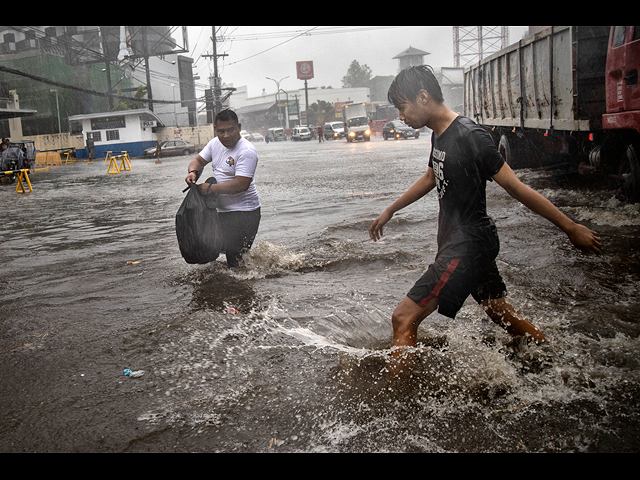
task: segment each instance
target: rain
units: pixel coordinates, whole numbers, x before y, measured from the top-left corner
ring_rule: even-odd
[[[604,246],[600,255],[587,255],[574,248],[563,232],[513,199],[495,182],[487,183],[487,210],[498,228],[501,248],[496,261],[513,305],[550,339],[540,346],[509,335],[488,318],[481,307],[469,297],[454,320],[435,312],[420,325],[412,370],[401,379],[391,371],[393,310],[434,260],[437,251],[438,197],[435,191],[393,216],[381,241],[373,242],[367,233],[372,221],[427,171],[433,138],[426,127],[411,137],[384,139],[384,126],[398,116],[383,96],[367,101],[371,132],[369,141],[317,136],[325,123],[342,122],[342,109],[318,107],[349,102],[339,94],[377,96],[375,87],[344,87],[342,82],[354,60],[375,78],[393,78],[401,65],[397,55],[413,46],[433,68],[451,99],[470,94],[448,75],[455,70],[453,27],[216,27],[220,97],[214,96],[212,27],[147,27],[147,48],[157,44],[178,52],[149,55],[150,101],[141,31],[133,27],[85,27],[5,27],[0,62],[1,97],[11,103],[0,123],[3,136],[24,144],[28,165],[3,164],[3,172],[25,170],[21,177],[5,174],[1,184],[3,262],[0,271],[0,452],[207,453],[561,453],[638,452],[639,421],[640,204],[634,201],[634,171],[621,164],[605,174],[597,174],[610,158],[600,148],[576,153],[560,140],[562,126],[529,129],[527,122],[547,117],[517,115],[518,126],[491,130],[502,155],[532,150],[526,165],[513,166],[520,180],[541,193],[570,218],[598,232]],[[228,268],[224,255],[205,265],[186,264],[178,246],[175,218],[183,199],[188,165],[214,135],[210,119],[216,100],[236,110],[259,158],[255,181],[263,212],[258,234],[242,268]],[[574,27],[508,27],[508,44],[525,47],[554,33],[557,48]],[[306,111],[304,81],[297,78],[296,62],[313,61],[314,78],[307,81],[310,111]],[[315,136],[310,141],[294,141],[290,137],[305,120]],[[48,71],[27,70],[26,61],[39,55],[50,60]],[[283,126],[288,140],[265,142],[269,129]],[[495,109],[477,104],[476,119],[488,122]],[[619,146],[618,159],[633,159],[633,142]],[[156,142],[167,142],[165,154],[155,157]],[[131,124],[140,132],[135,140],[128,137]],[[23,132],[17,136],[16,112]]]

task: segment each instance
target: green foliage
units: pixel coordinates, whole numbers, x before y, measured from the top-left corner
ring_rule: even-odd
[[[141,84],[138,88],[134,96],[131,101],[119,99],[115,99],[113,111],[131,110],[143,108],[148,104],[145,102],[136,102],[135,99],[142,99],[146,97],[147,93],[147,87]],[[117,94],[122,95],[120,92]]]
[[[342,84],[343,88],[348,88],[369,87],[372,77],[372,69],[365,64],[361,66],[355,59],[351,64],[346,75],[342,79]]]

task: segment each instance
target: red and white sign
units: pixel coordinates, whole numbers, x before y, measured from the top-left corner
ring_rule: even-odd
[[[306,80],[314,78],[313,61],[302,61],[300,62],[296,62],[297,72],[297,78],[301,80]]]

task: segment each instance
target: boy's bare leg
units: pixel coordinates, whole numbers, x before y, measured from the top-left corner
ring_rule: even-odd
[[[392,316],[393,330],[393,347],[415,347],[417,343],[417,337],[418,327],[425,318],[436,310],[438,306],[438,300],[434,299],[425,307],[421,307],[407,297],[398,305]],[[486,312],[492,320],[513,336],[524,336],[531,337],[538,344],[548,342],[540,330],[524,318],[515,309],[505,298],[484,301],[483,306]],[[410,352],[403,348],[394,348],[392,352],[392,359],[389,365],[389,369],[392,374],[398,376],[402,373],[408,374],[412,358]]]
[[[406,296],[395,310],[392,316],[393,332],[393,347],[415,347],[417,344],[417,333],[420,323],[429,315],[437,309],[438,303],[437,299],[433,299],[426,307],[421,307]],[[392,351],[392,358],[389,366],[389,370],[393,375],[398,376],[402,373],[406,374],[410,373],[409,368],[413,358],[410,351],[405,348],[394,348]]]
[[[547,340],[540,330],[519,314],[511,304],[504,298],[483,301],[483,306],[485,311],[492,320],[503,328],[513,336],[529,336],[538,344],[547,342]]]
[[[392,320],[394,336],[393,341],[393,346],[408,346],[412,347],[417,345],[417,333],[420,323],[437,308],[438,304],[437,299],[433,299],[426,307],[421,307],[406,296],[395,310],[392,316]]]

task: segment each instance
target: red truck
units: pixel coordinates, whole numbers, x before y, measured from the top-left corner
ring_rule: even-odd
[[[494,134],[500,150],[512,168],[547,166],[553,163],[574,162],[582,173],[601,173],[615,178],[621,193],[631,202],[640,202],[640,87],[638,83],[638,67],[640,63],[640,26],[552,26],[520,41],[465,70],[465,115],[490,129]]]

